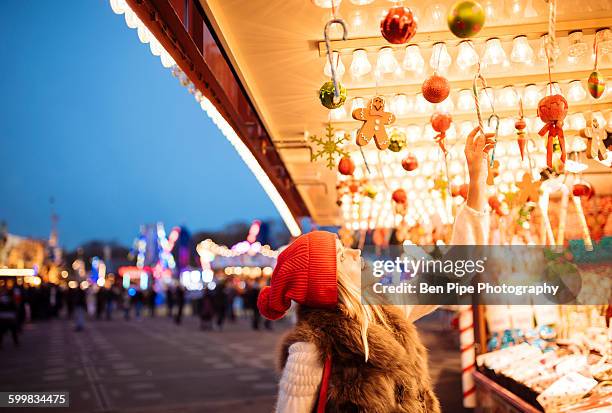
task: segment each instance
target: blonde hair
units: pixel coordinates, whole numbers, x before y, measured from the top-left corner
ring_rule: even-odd
[[[348,316],[360,324],[362,342],[364,347],[365,360],[367,361],[369,357],[369,347],[367,337],[367,331],[370,324],[378,324],[391,331],[391,329],[382,306],[380,305],[369,304],[366,297],[363,297],[360,289],[349,276],[340,271],[337,272],[338,290],[338,302],[341,304],[340,309]]]

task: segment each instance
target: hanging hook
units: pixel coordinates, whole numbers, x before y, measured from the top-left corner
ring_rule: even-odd
[[[334,24],[340,24],[343,29],[343,33],[342,40],[347,40],[348,32],[346,24],[344,20],[339,18],[334,18],[327,22],[324,29],[324,38],[326,46],[327,54],[330,65],[332,76],[332,80],[334,87],[334,99],[335,101],[340,98],[340,90],[338,84],[335,67],[332,56],[333,52],[331,49],[329,34],[330,27]]]

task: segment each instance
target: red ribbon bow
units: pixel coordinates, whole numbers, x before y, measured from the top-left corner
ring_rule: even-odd
[[[562,126],[559,126],[556,120],[551,122],[546,123],[542,129],[537,133],[542,137],[548,133],[547,142],[547,166],[552,169],[552,163],[553,145],[554,137],[558,137],[561,150],[561,162],[565,164],[566,157],[566,153],[564,137]]]

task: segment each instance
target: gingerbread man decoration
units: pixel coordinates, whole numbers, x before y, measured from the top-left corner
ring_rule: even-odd
[[[522,178],[521,182],[517,184],[519,191],[517,195],[516,201],[518,205],[523,205],[529,200],[538,203],[540,195],[539,191],[542,182],[538,180],[534,182],[532,177],[530,173],[525,173]]]
[[[488,167],[487,182],[486,180],[487,185],[491,186],[494,185],[494,178],[498,176],[499,174],[499,170],[500,164],[498,160],[495,160],[491,166],[491,162],[487,162]]]
[[[592,116],[587,122],[587,126],[581,130],[581,136],[587,140],[587,145],[586,156],[590,159],[598,159],[603,162],[607,157],[607,150],[604,142],[607,138],[607,133],[605,129],[600,126],[597,118]]]
[[[368,108],[360,108],[353,111],[352,116],[354,119],[364,121],[364,123],[357,133],[357,138],[356,143],[360,146],[367,145],[373,137],[376,145],[379,150],[385,150],[389,145],[390,141],[384,126],[392,124],[395,120],[395,116],[393,113],[384,111],[385,102],[383,97],[376,95],[368,104]]]

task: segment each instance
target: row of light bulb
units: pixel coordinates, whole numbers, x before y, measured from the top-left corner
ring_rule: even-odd
[[[461,71],[465,71],[480,62],[484,68],[493,67],[509,67],[511,63],[517,64],[530,65],[534,64],[535,53],[526,36],[519,36],[513,39],[511,52],[508,56],[499,38],[491,38],[486,41],[483,54],[480,59],[472,41],[466,40],[459,43],[456,64]],[[421,75],[425,69],[425,62],[419,46],[414,44],[406,47],[404,56],[401,66],[395,55],[395,50],[391,47],[383,47],[378,51],[375,68],[369,60],[368,53],[365,49],[357,49],[352,52],[352,59],[349,70],[353,79],[360,79],[374,71],[375,78],[390,74],[401,75],[403,70]],[[452,64],[452,59],[445,42],[434,43],[429,62],[431,68],[444,74]],[[583,56],[587,54],[590,48],[583,40],[583,35],[581,31],[570,34],[570,45],[568,49],[568,59],[572,62],[576,62]],[[600,38],[604,39],[599,43],[600,51],[603,55],[612,53],[612,32],[607,28],[604,35]],[[337,76],[341,77],[346,70],[339,52],[333,51],[332,60]],[[542,62],[546,61],[545,47],[547,35],[541,38],[538,59]],[[331,76],[331,65],[328,58],[323,69],[326,76]]]
[[[555,82],[549,85],[541,86],[531,84],[521,88],[513,86],[507,86],[498,89],[488,88],[479,91],[479,101],[482,109],[491,112],[493,108],[500,109],[517,109],[521,98],[525,108],[536,108],[540,100],[545,96],[552,93],[564,95],[570,104],[589,102],[604,101],[607,97],[612,96],[612,86],[608,86],[604,96],[597,101],[587,93],[584,83],[579,80],[574,80],[565,85]],[[425,100],[421,92],[412,96],[402,93],[393,95],[387,99],[388,103],[386,109],[392,112],[398,118],[412,117],[416,114],[422,116],[435,111],[444,113],[465,112],[474,112],[475,106],[473,92],[466,88],[452,94],[440,104],[433,104]],[[355,97],[351,99],[350,112],[347,113],[346,105],[329,111],[329,121],[343,121],[349,119],[352,112],[357,109],[366,107],[368,101],[362,97]]]

